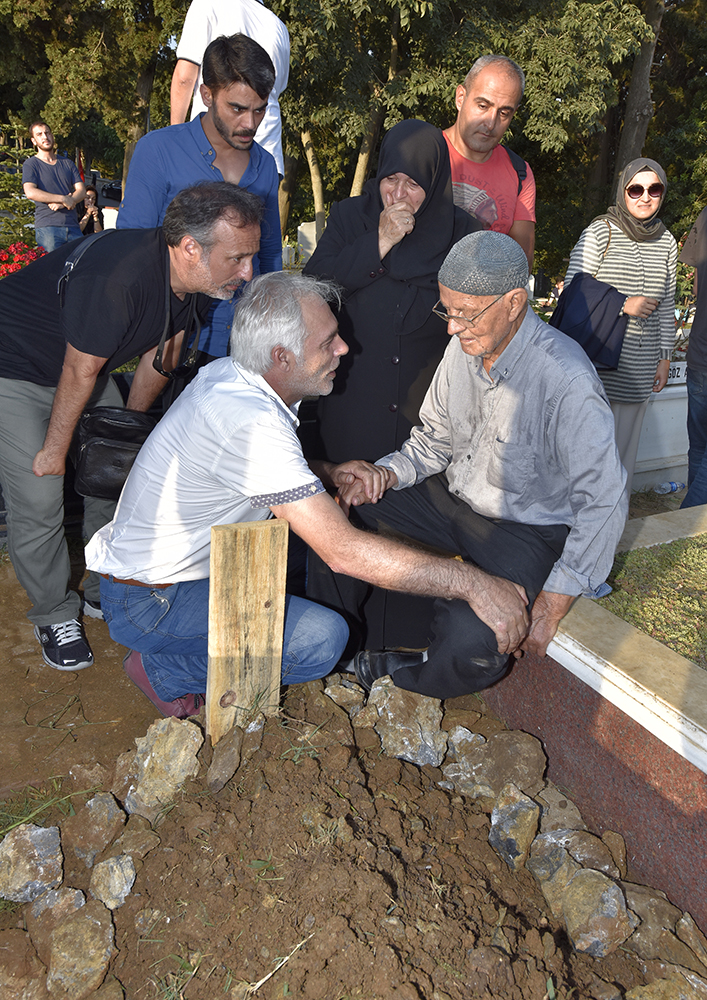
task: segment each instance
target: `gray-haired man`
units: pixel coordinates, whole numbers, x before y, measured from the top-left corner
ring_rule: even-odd
[[[498,642],[498,630],[464,601],[436,601],[430,648],[424,653],[360,652],[355,661],[357,676],[366,685],[389,673],[397,686],[435,697],[452,697],[487,687],[506,672],[509,653],[523,649],[543,655],[559,623],[577,595],[600,596],[626,517],[625,475],[614,441],[613,419],[599,378],[582,350],[573,341],[547,326],[528,308],[526,289],[528,262],[521,247],[507,235],[485,231],[468,235],[452,248],[439,273],[440,301],[437,310],[447,321],[451,340],[420,411],[421,423],[400,450],[377,461],[393,489],[375,506],[358,506],[357,514],[368,528],[386,528],[458,554],[487,572],[522,587],[531,605],[530,630],[513,644]],[[367,587],[345,576],[335,577],[316,558],[310,562],[309,593],[316,599],[364,619]],[[343,492],[343,499],[356,505],[369,501],[358,480]],[[354,463],[338,466],[338,475],[357,470]]]

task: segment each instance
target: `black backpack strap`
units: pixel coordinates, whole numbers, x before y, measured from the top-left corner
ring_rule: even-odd
[[[81,240],[65,261],[57,286],[57,293],[59,297],[60,308],[64,306],[65,293],[69,278],[81,258],[93,243],[113,230],[104,229]]]
[[[518,196],[521,192],[523,183],[527,176],[527,163],[523,158],[508,147],[504,145],[503,147],[508,155],[514,169],[518,176]]]

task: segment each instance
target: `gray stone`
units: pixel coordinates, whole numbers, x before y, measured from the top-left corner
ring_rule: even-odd
[[[115,955],[114,934],[111,912],[98,900],[91,900],[71,918],[57,927],[53,931],[50,965],[47,980],[47,988],[53,997],[69,1000],[83,1000],[97,990],[105,978],[111,958]]]
[[[380,737],[383,750],[387,755],[399,758],[421,766],[427,764],[437,767],[442,763],[447,747],[447,734],[440,729],[442,714],[440,701],[396,687],[389,676],[375,682],[369,695],[367,709],[373,709],[378,714],[373,726]],[[354,720],[359,724],[357,715]]]
[[[512,870],[519,870],[524,865],[537,830],[540,808],[534,801],[523,794],[514,784],[510,783],[504,786],[497,798],[491,816],[491,826],[488,839],[489,843]]]
[[[128,792],[137,780],[138,772],[137,755],[137,751],[128,751],[118,756],[115,767],[113,782],[111,786],[111,790],[113,794],[121,803],[125,802]]]
[[[127,855],[107,859],[95,865],[91,875],[90,888],[91,895],[99,900],[111,910],[116,909],[123,905],[133,886],[136,876],[135,867],[131,857]]]
[[[218,742],[214,747],[212,761],[207,771],[206,782],[211,793],[216,794],[224,788],[227,783],[233,776],[240,765],[243,740],[244,734],[243,729],[234,725]]]
[[[591,993],[592,1000],[621,1000],[623,994],[619,988],[613,983],[609,983],[593,974],[589,986]]]
[[[260,713],[245,727],[241,751],[241,765],[248,762],[252,757],[261,747],[266,719],[264,715]]]
[[[464,726],[456,726],[448,732],[448,739],[449,753],[458,759],[466,753],[471,752],[476,748],[483,745],[486,741],[485,737],[481,734],[472,732]]]
[[[526,863],[526,867],[536,879],[554,918],[561,921],[563,915],[562,899],[564,891],[568,883],[581,868],[562,847],[555,843],[544,833],[536,838],[531,847],[530,855]]]
[[[640,917],[641,922],[625,945],[645,961],[657,960],[684,967],[701,976],[707,975],[707,968],[700,958],[700,939],[705,940],[696,926],[695,933],[690,934],[690,927],[695,925],[689,914],[684,914],[670,902],[665,893],[645,885],[635,885],[630,882],[622,882],[628,905]]]
[[[557,829],[546,832],[547,839],[562,846],[583,868],[591,868],[602,872],[611,878],[618,879],[620,875],[619,871],[607,846],[597,837],[585,830],[569,829]]]
[[[51,949],[51,935],[55,927],[70,917],[85,905],[86,900],[83,891],[66,887],[62,887],[56,890],[50,890],[25,907],[24,912],[25,923],[36,952],[45,966],[49,965]]]
[[[359,712],[365,702],[365,695],[362,689],[345,675],[339,674],[334,674],[329,677],[324,691],[325,695],[332,699],[337,705],[347,711],[351,718]]]
[[[49,995],[46,990],[46,969],[37,957],[27,933],[17,928],[0,931],[0,997],[4,1000],[47,1000]]]
[[[670,903],[666,895],[660,890],[646,886],[623,881],[621,883],[629,908],[637,914],[643,923],[649,923],[674,932],[682,913],[677,907]]]
[[[614,952],[633,932],[635,924],[627,910],[624,896],[618,885],[602,873],[589,869],[580,869],[569,882],[562,894],[563,915],[568,936],[575,949],[587,953],[596,958],[604,957]]]
[[[91,1000],[124,1000],[124,991],[119,981],[114,976],[108,976],[103,984],[93,995]]]
[[[543,775],[547,761],[540,741],[529,734],[517,731],[502,731],[491,736],[485,744],[466,753],[457,763],[444,766],[442,770],[445,778],[454,782],[455,789],[458,793],[474,798],[482,797],[495,799],[505,784],[512,783],[527,795],[535,796],[544,785]]]
[[[702,988],[700,984],[694,982],[688,977],[676,970],[669,979],[659,979],[647,985],[635,987],[627,991],[625,995],[625,1000],[704,1000],[707,996],[707,984]]]
[[[81,764],[74,764],[69,770],[69,776],[76,791],[89,791],[93,789],[104,788],[109,784],[109,770],[100,763],[95,763],[91,765]]]
[[[0,844],[0,897],[17,902],[30,902],[48,890],[56,888],[63,880],[63,856],[58,827],[40,827],[30,823],[25,823],[10,831]]]
[[[200,767],[196,755],[203,742],[202,730],[194,723],[170,717],[156,721],[150,726],[145,737],[136,739],[137,751],[137,780],[128,790],[125,800],[126,809],[131,813],[138,813],[153,823],[161,810],[170,803],[187,778],[196,776]]]
[[[96,856],[104,850],[118,835],[125,823],[126,815],[110,792],[100,792],[86,803],[74,816],[70,817],[62,823],[62,843],[64,850],[72,849],[79,859],[83,861],[88,868],[92,867]]]
[[[149,934],[163,915],[159,909],[153,908],[146,908],[139,911],[135,916],[134,924],[136,933],[141,937]]]
[[[111,850],[111,855],[116,857],[124,853],[134,858],[142,859],[153,850],[160,845],[161,841],[158,835],[152,830],[148,821],[144,817],[134,814],[129,817],[127,825],[121,837],[116,841]]]
[[[602,835],[602,840],[609,849],[612,855],[614,862],[620,873],[620,878],[625,879],[627,874],[627,854],[626,845],[623,836],[616,831],[607,830]]]
[[[641,922],[640,926],[627,941],[625,946],[646,961],[657,960],[684,967],[700,975],[706,975],[707,971],[688,945],[678,939],[674,933],[664,927],[648,922]]]
[[[626,943],[626,947],[630,949],[645,961],[658,960],[683,967],[699,975],[707,975],[707,970],[695,951],[690,944],[676,936],[680,924],[684,936],[689,926],[681,911],[671,903],[661,891],[650,887],[623,882],[622,884],[629,908],[637,914],[641,923]],[[693,937],[694,943],[698,944],[698,939]]]
[[[685,912],[679,921],[677,922],[676,929],[677,936],[692,950],[696,957],[707,970],[707,939],[697,926],[689,913]]]
[[[571,830],[585,830],[586,826],[579,810],[572,800],[563,794],[551,781],[535,797],[541,808],[540,832],[543,833],[558,829]]]

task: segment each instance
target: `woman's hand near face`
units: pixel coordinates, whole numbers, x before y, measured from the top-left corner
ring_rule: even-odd
[[[399,201],[386,207],[381,213],[379,220],[379,254],[382,261],[389,251],[407,235],[413,231],[415,223],[415,211],[412,205],[405,201]]]
[[[644,296],[630,296],[624,301],[623,311],[625,315],[644,319],[649,317],[659,305],[659,300]]]

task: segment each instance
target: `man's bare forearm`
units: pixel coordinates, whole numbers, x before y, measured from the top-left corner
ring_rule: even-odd
[[[85,192],[84,188],[80,194],[76,190],[71,194],[64,194],[48,192],[41,189],[35,185],[24,184],[23,189],[26,197],[30,200],[46,204],[58,203],[64,205],[65,208],[70,209],[76,206],[83,199]]]
[[[33,468],[36,475],[54,474],[59,476],[64,472],[66,456],[78,421],[93,391],[97,376],[106,359],[83,354],[68,346],[61,375],[54,399],[49,423],[43,446],[34,459]]]
[[[384,588],[413,594],[466,601],[481,620],[490,627],[496,636],[499,652],[511,654],[525,638],[528,628],[527,597],[523,588],[511,581],[491,575],[468,563],[427,553],[383,536],[357,532],[360,538],[347,559],[328,563],[333,570],[371,583]]]
[[[522,587],[502,578],[491,576],[473,565],[431,554],[390,538],[361,531],[353,527],[329,496],[322,494],[307,500],[272,508],[276,516],[286,518],[298,534],[309,544],[334,572],[350,576],[383,588],[414,594],[467,601],[475,612],[496,634],[499,652],[512,652],[526,636],[528,622],[526,594]]]
[[[170,99],[170,124],[180,124],[185,121],[199,72],[199,66],[186,60],[178,59],[176,64],[171,83]]]
[[[140,361],[134,375],[131,386],[127,403],[127,409],[143,412],[147,412],[167,383],[167,379],[155,370],[152,363],[157,351],[156,347],[141,356]]]

